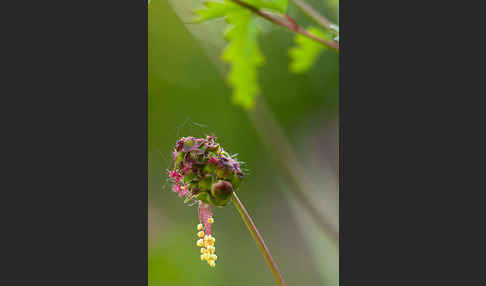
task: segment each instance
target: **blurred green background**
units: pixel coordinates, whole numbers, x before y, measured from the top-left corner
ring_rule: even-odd
[[[152,0],[149,7],[149,104],[148,108],[149,158],[149,285],[275,285],[270,271],[235,208],[231,205],[214,210],[213,234],[216,238],[217,267],[213,269],[199,260],[199,249],[196,245],[197,208],[184,205],[182,200],[170,190],[166,170],[172,168],[171,152],[177,139],[182,136],[201,136],[214,132],[224,148],[231,153],[239,153],[238,159],[246,162],[249,169],[239,190],[239,195],[263,236],[288,285],[338,285],[338,250],[315,226],[286,188],[285,183],[245,111],[240,107],[232,104],[231,91],[225,80],[226,67],[218,58],[224,43],[220,34],[225,24],[219,20],[197,25],[189,23],[192,10],[201,6],[202,0]],[[313,189],[307,191],[317,208],[338,228],[338,54],[328,51],[324,52],[309,73],[302,75],[291,74],[288,70],[289,63],[288,50],[293,44],[294,35],[278,27],[264,24],[260,42],[265,58],[265,64],[260,70],[261,95],[280,124],[312,181]],[[337,21],[337,1],[311,1],[306,1],[333,20]],[[289,12],[304,27],[313,24],[294,7],[290,5]]]

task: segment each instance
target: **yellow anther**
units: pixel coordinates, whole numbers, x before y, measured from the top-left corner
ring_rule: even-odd
[[[214,219],[211,217],[209,217],[207,221],[207,222],[211,224],[214,223]]]
[[[210,267],[214,268],[215,266],[215,261],[211,260],[209,261],[208,262],[210,266]]]
[[[197,234],[197,235],[199,238],[203,238],[204,234],[204,232],[203,231],[199,231]]]
[[[198,247],[202,247],[204,244],[203,239],[199,239],[196,244]]]
[[[203,254],[207,252],[206,248],[202,247],[201,250],[202,255]]]
[[[214,253],[215,249],[215,247],[213,246],[207,246],[206,250],[207,248],[207,253],[212,254]]]
[[[217,259],[217,255],[213,254],[212,253],[209,257],[210,260],[216,261]]]
[[[208,240],[214,243],[215,242],[215,238],[211,236],[210,236]]]
[[[208,260],[208,255],[206,254],[201,254],[200,258],[201,258],[202,261],[207,260]]]
[[[214,241],[212,240],[208,240],[204,242],[206,243],[204,244],[207,244],[209,246],[213,246],[214,245]]]
[[[197,226],[197,230],[202,230],[203,229],[203,225],[202,224],[198,224]]]

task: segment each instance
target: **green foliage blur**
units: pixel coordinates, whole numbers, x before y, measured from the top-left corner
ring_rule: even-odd
[[[231,97],[232,90],[227,81],[228,67],[221,62],[223,19],[201,24],[191,24],[185,14],[202,6],[202,0],[151,0],[149,7],[149,88],[148,92],[149,194],[149,285],[275,285],[271,273],[235,208],[231,205],[214,210],[213,234],[216,238],[217,266],[213,269],[199,260],[199,249],[196,245],[197,208],[186,205],[171,189],[166,170],[172,168],[171,152],[177,139],[182,136],[200,136],[213,133],[229,153],[239,153],[238,159],[246,162],[249,169],[239,190],[239,195],[260,230],[288,285],[338,285],[338,252],[329,240],[318,231],[290,194],[275,165],[243,108],[234,104]],[[290,60],[288,51],[294,44],[294,35],[273,25],[265,25],[258,39],[265,60],[258,74],[260,93],[281,125],[317,188],[308,191],[325,214],[331,216],[337,225],[337,170],[338,63],[338,55],[330,51],[323,52],[308,73],[296,75],[289,72]],[[306,1],[333,20],[337,21],[336,1]],[[289,1],[289,12],[304,28],[315,24],[297,10]]]

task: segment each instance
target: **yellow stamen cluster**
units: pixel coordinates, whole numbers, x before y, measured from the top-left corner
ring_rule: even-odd
[[[200,239],[196,243],[198,247],[201,247],[201,255],[200,257],[202,261],[207,261],[207,262],[210,266],[211,267],[215,267],[215,262],[217,259],[217,257],[215,253],[215,238],[211,235],[204,235],[204,231],[200,231],[203,229],[203,225],[199,224],[197,227],[198,230],[200,230],[197,234],[197,235]],[[208,223],[212,224],[215,220],[211,217],[209,218],[208,219]]]

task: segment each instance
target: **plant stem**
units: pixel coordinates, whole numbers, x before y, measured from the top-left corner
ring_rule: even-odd
[[[248,228],[253,238],[257,244],[265,259],[271,270],[274,277],[276,281],[279,286],[287,286],[279,270],[268,249],[261,235],[255,225],[252,219],[243,205],[236,194],[236,192],[233,192],[233,196],[232,200],[234,204]]]
[[[337,33],[335,29],[337,25],[333,23],[325,17],[319,13],[313,8],[305,2],[302,0],[292,0],[299,9],[303,12],[309,16],[316,22],[322,26],[328,29],[334,33]]]
[[[283,19],[276,17],[253,6],[247,3],[240,0],[230,0],[243,7],[248,9],[254,13],[266,19],[275,24],[279,25],[288,29],[296,33],[300,34],[309,38],[339,53],[339,47],[338,43],[334,41],[330,41],[316,36],[310,33],[305,29],[299,26],[292,22],[284,21]]]

